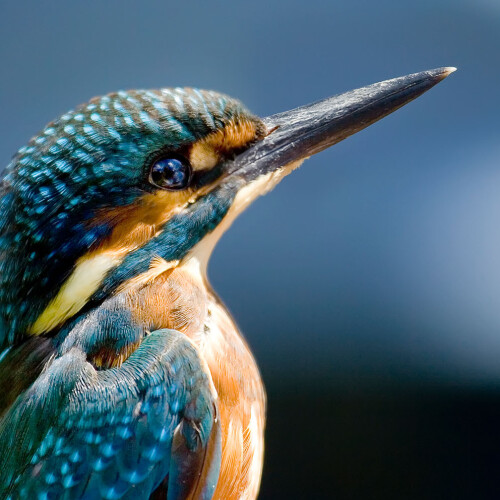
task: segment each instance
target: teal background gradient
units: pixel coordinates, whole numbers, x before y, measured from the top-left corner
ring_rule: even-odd
[[[0,10],[0,100],[0,159],[6,166],[12,154],[51,119],[95,95],[121,89],[187,85],[220,90],[240,99],[261,117],[377,81],[435,67],[453,65],[458,71],[418,100],[361,133],[309,160],[269,195],[255,203],[234,225],[215,250],[210,267],[211,281],[236,318],[256,355],[268,390],[269,414],[262,498],[494,498],[500,496],[500,231],[500,2],[496,0],[261,1],[245,2],[191,2],[112,0],[22,2],[3,0]]]

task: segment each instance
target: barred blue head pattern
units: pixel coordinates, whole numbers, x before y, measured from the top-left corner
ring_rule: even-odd
[[[70,273],[75,260],[106,237],[112,229],[107,223],[88,224],[103,207],[128,205],[151,188],[144,173],[144,166],[152,153],[161,150],[175,150],[204,137],[238,118],[257,120],[236,100],[219,93],[187,88],[177,88],[148,91],[122,91],[93,99],[51,123],[25,147],[21,148],[6,170],[1,189],[0,207],[2,215],[0,226],[0,347],[9,343],[33,321]]]

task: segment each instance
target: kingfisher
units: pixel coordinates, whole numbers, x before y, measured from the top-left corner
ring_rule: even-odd
[[[53,121],[16,154],[4,173],[0,194],[0,499],[255,499],[258,494],[263,463],[266,395],[256,362],[234,321],[207,281],[207,263],[217,241],[246,207],[273,187],[309,157],[359,131],[424,93],[451,73],[455,68],[439,68],[381,82],[262,119],[250,113],[239,101],[219,93],[191,88],[121,91],[93,99]]]

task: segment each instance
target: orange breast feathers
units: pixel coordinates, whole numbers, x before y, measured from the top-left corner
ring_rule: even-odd
[[[186,334],[196,345],[207,364],[217,393],[222,432],[222,459],[221,470],[214,498],[219,499],[256,499],[260,483],[264,447],[263,436],[265,421],[265,393],[256,363],[245,342],[226,310],[206,285],[203,278],[182,267],[169,267],[165,262],[164,273],[151,272],[148,277],[144,276],[121,290],[127,294],[133,315],[141,322],[153,325],[157,328],[171,328]]]

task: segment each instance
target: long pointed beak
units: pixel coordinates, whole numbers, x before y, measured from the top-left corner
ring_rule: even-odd
[[[270,116],[263,120],[269,132],[267,136],[236,157],[227,168],[228,173],[233,173],[250,181],[279,168],[317,153],[335,144],[386,116],[419,96],[441,81],[457,68],[444,67],[388,80],[354,90],[288,111]]]

